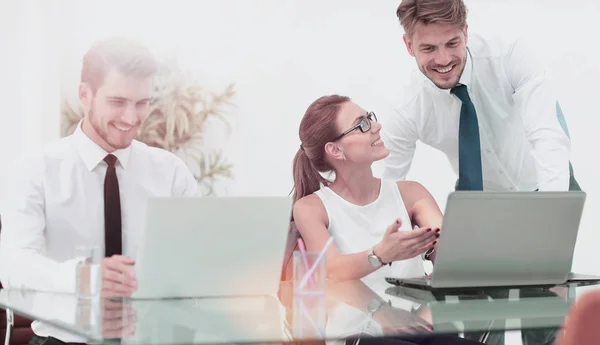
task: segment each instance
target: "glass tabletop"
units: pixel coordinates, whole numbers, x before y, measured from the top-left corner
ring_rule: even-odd
[[[508,330],[519,330],[550,338],[556,335],[571,304],[587,289],[597,289],[597,285],[577,283],[547,287],[461,289],[432,291],[421,289],[380,284],[381,289],[368,286],[361,281],[346,281],[337,283],[329,283],[325,293],[306,295],[294,294],[291,284],[281,283],[278,295],[263,296],[142,300],[91,298],[80,298],[74,295],[20,290],[0,290],[0,307],[11,309],[14,313],[86,339],[88,343],[110,343],[117,340],[121,343],[136,344],[217,344],[244,343],[282,343],[308,341],[326,342],[363,337],[386,337],[403,338],[441,336],[457,336],[480,340],[490,335]]]

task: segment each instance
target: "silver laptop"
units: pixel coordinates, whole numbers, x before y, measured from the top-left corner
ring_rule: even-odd
[[[132,299],[146,298],[246,296],[274,295],[278,291],[292,205],[292,199],[288,197],[205,197],[201,198],[153,198],[148,200],[146,230],[141,237],[137,251],[135,268],[139,289],[133,294]]]
[[[586,196],[585,192],[470,192],[462,191],[449,194],[444,219],[444,224],[438,242],[436,257],[433,272],[430,276],[410,278],[386,277],[387,282],[396,285],[419,286],[429,288],[452,288],[506,286],[552,285],[564,283],[572,278],[570,272],[579,227]],[[600,277],[587,277],[598,280]]]

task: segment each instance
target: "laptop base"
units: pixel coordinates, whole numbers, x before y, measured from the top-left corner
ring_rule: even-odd
[[[404,286],[414,288],[429,290],[461,291],[463,293],[470,290],[477,291],[483,289],[489,289],[493,288],[504,289],[535,288],[550,288],[559,285],[573,283],[577,283],[581,285],[593,285],[600,284],[600,276],[573,273],[571,272],[568,276],[566,281],[562,283],[552,284],[541,284],[529,283],[505,285],[497,285],[489,286],[489,285],[462,287],[435,287],[431,286],[431,276],[427,276],[411,278],[404,278],[386,277],[385,280],[390,284],[397,286]]]

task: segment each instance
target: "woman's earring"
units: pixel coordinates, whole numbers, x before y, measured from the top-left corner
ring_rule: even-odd
[[[346,160],[346,158],[345,154],[343,154],[342,159],[345,163]]]

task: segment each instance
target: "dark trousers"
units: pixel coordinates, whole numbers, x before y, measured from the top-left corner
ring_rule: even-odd
[[[353,345],[357,344],[362,345],[481,345],[482,343],[475,341],[461,338],[456,336],[446,335],[424,335],[416,336],[396,337],[376,338],[365,334],[361,334],[347,339],[345,343],[347,345]]]
[[[30,340],[29,345],[57,345],[74,344],[78,344],[76,343],[66,343],[56,338],[52,337],[43,337],[35,335],[34,335],[32,339]]]
[[[560,331],[560,327],[534,327],[526,320],[524,320],[521,329],[521,337],[524,345],[554,345]],[[487,299],[488,296],[496,300],[508,299],[509,295],[509,290],[505,289],[486,289],[479,295],[461,295],[457,297],[461,300]],[[545,297],[556,297],[556,294],[545,288],[539,288],[533,287],[520,289],[520,298]],[[490,331],[484,344],[493,345],[505,345],[505,330],[500,331]],[[486,322],[478,324],[478,321],[468,321],[467,328],[474,329],[485,329],[492,325]],[[465,332],[465,338],[477,340],[481,338],[484,332],[479,331],[472,331],[470,332]],[[434,294],[437,300],[445,300],[445,294]]]
[[[521,334],[523,345],[551,345],[555,344],[557,336],[560,331],[560,327],[548,327],[546,328],[538,327],[533,328],[526,319],[522,325]],[[544,288],[537,288],[533,287],[520,289],[520,298],[545,297],[556,297],[556,294],[549,290]],[[505,344],[503,331],[499,332],[491,332],[486,344],[501,345]],[[495,299],[508,299],[508,290],[503,289],[486,291],[486,294]]]

